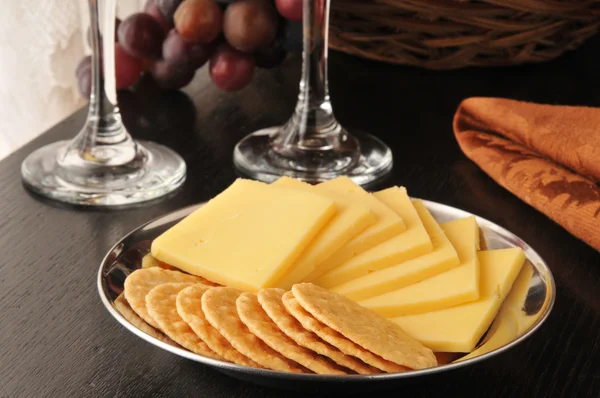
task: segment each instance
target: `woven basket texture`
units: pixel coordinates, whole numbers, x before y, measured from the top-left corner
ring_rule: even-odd
[[[330,31],[330,47],[355,56],[391,63],[417,66],[429,69],[455,69],[470,66],[502,66],[549,61],[569,50],[573,50],[598,31],[600,24],[600,2],[587,0],[332,0],[331,4]]]

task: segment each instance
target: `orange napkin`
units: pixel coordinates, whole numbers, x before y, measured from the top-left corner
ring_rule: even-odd
[[[571,233],[600,251],[600,148],[600,109],[584,107],[545,105],[495,98],[468,98],[461,103],[454,117],[453,126],[456,138],[462,151],[495,181],[521,199],[561,225]]]

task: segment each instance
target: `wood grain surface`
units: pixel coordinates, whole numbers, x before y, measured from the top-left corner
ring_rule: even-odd
[[[294,57],[278,70],[260,72],[252,85],[238,94],[223,94],[210,84],[205,70],[199,71],[192,85],[183,92],[157,93],[150,84],[142,84],[137,92],[120,95],[125,122],[137,139],[152,139],[172,147],[184,157],[190,170],[184,187],[171,198],[138,208],[118,211],[91,211],[59,206],[28,194],[21,185],[19,167],[25,155],[42,144],[73,137],[84,121],[83,109],[0,163],[0,397],[201,397],[234,398],[306,397],[311,395],[254,386],[151,346],[119,325],[104,308],[96,290],[96,275],[101,259],[114,242],[138,225],[174,209],[211,198],[237,178],[232,165],[232,148],[241,137],[259,128],[286,121],[294,107],[299,75],[299,58]],[[600,389],[600,255],[493,182],[460,152],[451,130],[452,115],[462,99],[471,96],[497,96],[549,103],[600,106],[599,39],[593,40],[579,50],[550,63],[502,69],[468,69],[441,73],[364,61],[334,53],[330,59],[332,101],[338,118],[349,128],[370,131],[391,145],[396,160],[392,176],[377,186],[405,185],[411,195],[452,205],[481,215],[515,232],[533,246],[548,263],[556,278],[558,296],[553,312],[542,328],[530,339],[499,357],[436,379],[370,395],[380,397],[599,397]]]

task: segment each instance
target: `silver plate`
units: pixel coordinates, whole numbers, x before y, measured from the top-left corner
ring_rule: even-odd
[[[124,281],[128,274],[141,266],[141,258],[148,253],[152,240],[202,205],[198,204],[175,211],[145,224],[134,230],[117,243],[108,253],[102,262],[98,275],[98,288],[101,299],[108,311],[120,324],[139,337],[157,347],[182,357],[207,365],[231,376],[258,384],[289,389],[309,391],[321,391],[328,390],[337,392],[350,391],[356,392],[362,389],[372,390],[413,381],[422,381],[431,377],[439,378],[450,371],[472,366],[494,357],[514,347],[532,335],[545,321],[552,309],[555,299],[555,283],[550,270],[541,257],[524,241],[509,231],[481,217],[476,218],[489,249],[496,249],[514,247],[522,248],[533,271],[529,287],[521,307],[522,314],[531,320],[518,337],[504,345],[488,353],[466,360],[421,370],[390,374],[338,376],[288,373],[247,367],[211,359],[165,343],[145,333],[127,321],[113,306],[113,302],[122,291]],[[429,201],[422,201],[439,223],[465,217],[473,214],[449,206]]]

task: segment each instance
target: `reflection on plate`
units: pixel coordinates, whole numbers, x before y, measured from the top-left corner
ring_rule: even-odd
[[[484,237],[486,249],[498,249],[519,246],[525,253],[527,260],[510,292],[491,326],[475,350],[469,354],[450,363],[431,368],[400,373],[369,375],[326,375],[287,373],[242,366],[201,356],[167,343],[156,336],[149,334],[124,318],[116,308],[121,303],[115,302],[122,291],[125,278],[133,271],[141,267],[143,257],[149,252],[152,240],[203,204],[199,204],[167,214],[138,228],[126,236],[111,249],[102,262],[98,275],[98,288],[101,299],[112,316],[125,327],[139,337],[160,348],[185,358],[205,364],[236,378],[264,385],[290,389],[321,391],[326,388],[340,392],[365,388],[369,390],[385,388],[419,378],[433,377],[459,368],[476,365],[515,346],[533,334],[543,323],[551,311],[555,298],[555,284],[550,271],[540,256],[524,241],[505,229],[485,219],[476,218]],[[439,223],[466,217],[472,214],[452,207],[429,201],[423,201],[430,212]]]

